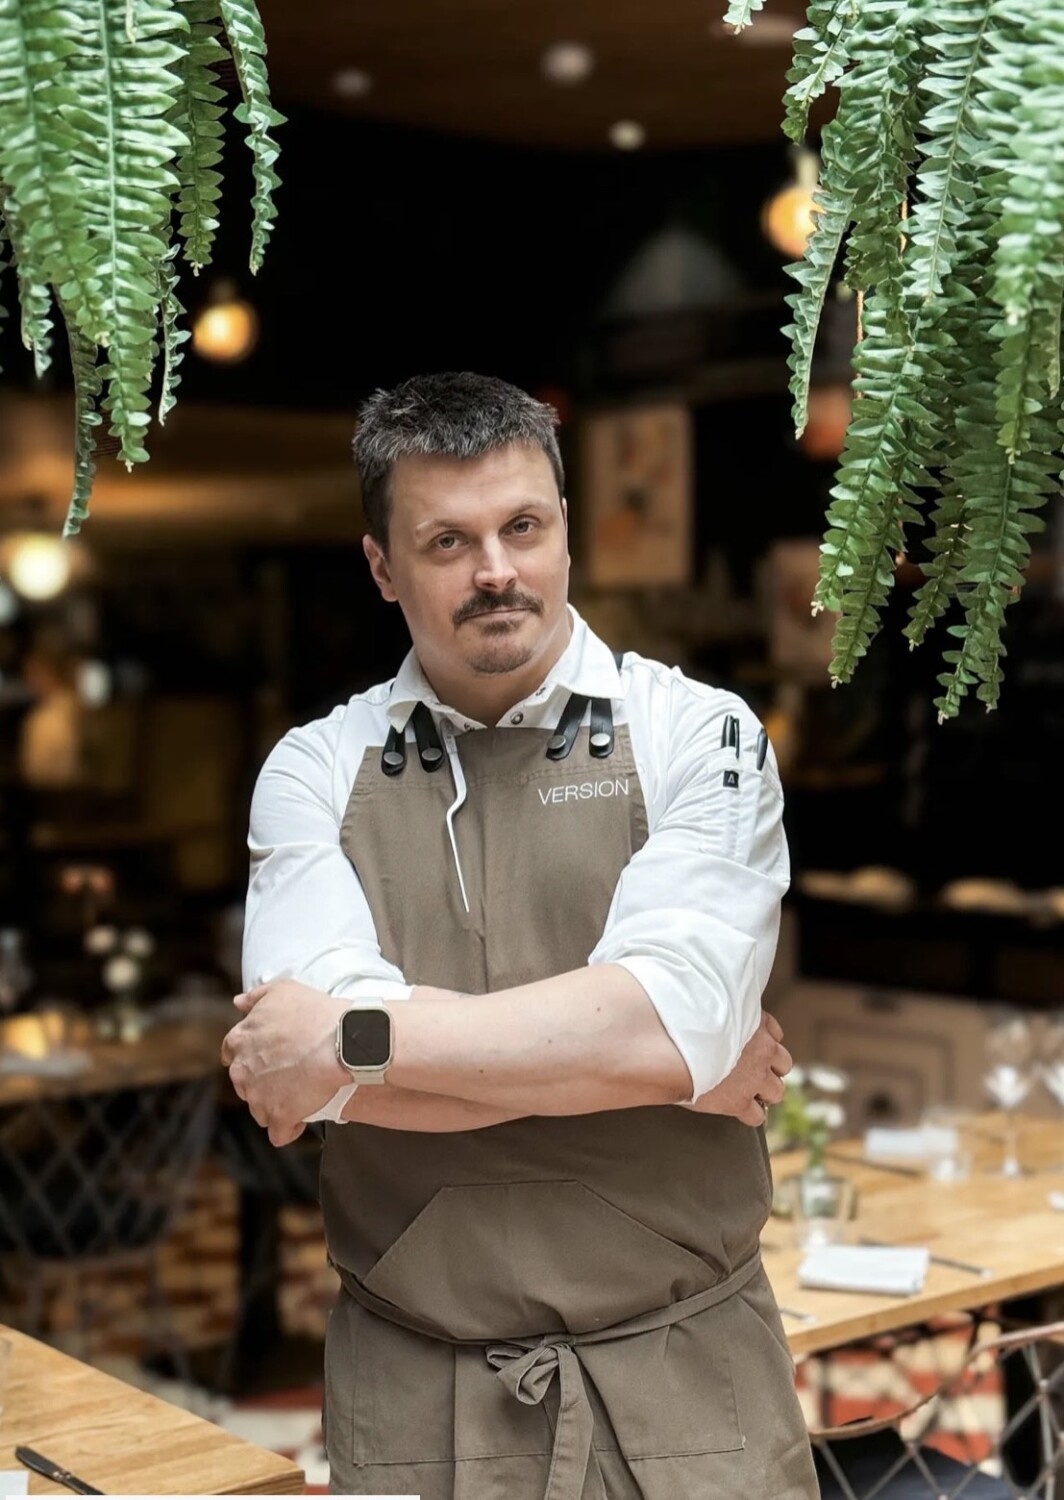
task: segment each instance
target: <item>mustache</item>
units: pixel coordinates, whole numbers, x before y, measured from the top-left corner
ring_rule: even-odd
[[[457,626],[475,616],[516,609],[525,609],[536,614],[541,614],[543,609],[542,601],[538,597],[512,590],[502,594],[479,594],[466,601],[453,615],[453,624]]]

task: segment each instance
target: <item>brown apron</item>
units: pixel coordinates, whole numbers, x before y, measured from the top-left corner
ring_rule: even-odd
[[[476,1131],[432,1135],[355,1125],[327,1126],[321,1197],[330,1252],[345,1289],[330,1320],[326,1351],[326,1439],[334,1493],[416,1495],[431,1500],[811,1500],[818,1494],[788,1348],[757,1249],[772,1192],[762,1131],[676,1107],[649,1107],[562,1118],[534,1117]],[[590,734],[577,699],[561,734],[514,728],[477,730],[456,741],[468,794],[454,820],[467,912],[445,823],[456,781],[425,710],[417,712],[418,749],[391,734],[387,747],[367,750],[347,805],[340,839],[365,888],[383,953],[409,980],[482,994],[582,967],[600,938],[619,875],[648,837],[646,812],[628,731],[613,727],[608,704],[591,704]]]

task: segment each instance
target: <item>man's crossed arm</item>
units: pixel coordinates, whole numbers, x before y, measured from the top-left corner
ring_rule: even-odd
[[[488,995],[457,997],[453,992],[417,987],[409,999],[389,1005],[394,1027],[394,1053],[386,1084],[358,1089],[344,1109],[344,1118],[387,1128],[441,1132],[480,1128],[529,1115],[571,1115],[649,1105],[678,1104],[691,1098],[691,1074],[638,981],[620,964],[596,964],[545,980]],[[222,1051],[235,1089],[276,1145],[288,1144],[302,1132],[304,1119],[321,1109],[349,1079],[335,1053],[336,1022],[348,1003],[295,981],[278,980],[236,998],[244,1017],[227,1036]],[[765,1104],[779,1102],[791,1060],[777,1023],[765,1015],[730,1075],[688,1107],[762,1124]]]

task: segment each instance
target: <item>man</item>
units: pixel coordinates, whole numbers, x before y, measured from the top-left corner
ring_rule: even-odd
[[[466,374],[416,378],[367,402],[354,445],[367,521],[366,558],[383,597],[401,606],[415,646],[397,676],[284,738],[265,763],[252,801],[243,1019],[223,1049],[234,1085],[277,1145],[296,1138],[308,1118],[327,1117],[321,1193],[330,1255],[343,1285],[326,1349],[326,1440],[335,1492],[421,1495],[426,1500],[804,1500],[817,1492],[787,1346],[757,1250],[772,1191],[761,1125],[791,1063],[775,1023],[760,1016],[788,874],[776,764],[745,704],[631,653],[617,659],[568,606],[567,508],[552,411],[504,382]]]

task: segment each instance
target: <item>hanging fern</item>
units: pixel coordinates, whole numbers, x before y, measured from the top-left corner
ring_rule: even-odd
[[[725,18],[725,24],[729,26],[736,32],[742,31],[752,23],[754,13],[762,9],[766,0],[731,0]]]
[[[1061,484],[1061,316],[1064,303],[1064,10],[1057,0],[811,0],[806,26],[798,32],[785,103],[785,132],[801,141],[811,103],[833,82],[841,91],[837,117],[823,132],[817,225],[803,262],[788,268],[800,286],[791,298],[791,386],[797,430],[804,428],[816,332],[841,251],[847,280],[864,298],[863,336],[854,354],[856,403],[832,495],[814,608],[838,611],[831,674],[834,682],[848,681],[876,632],[894,580],[895,556],[922,544],[923,581],[913,600],[905,633],[916,647],[940,621],[947,632],[939,716],[953,717],[970,690],[989,708],[998,702],[1003,674],[1005,612],[1023,585],[1032,535],[1043,527],[1038,511]]]
[[[76,533],[88,512],[94,468],[93,447],[103,413],[127,467],[148,459],[145,443],[158,359],[162,359],[159,420],[173,407],[184,332],[175,257],[180,242],[195,273],[210,261],[217,224],[224,97],[214,67],[229,56],[220,36],[224,11],[244,99],[233,113],[248,127],[255,175],[251,267],[258,271],[273,222],[276,148],[269,131],[283,119],[269,104],[261,25],[252,0],[63,0],[0,0],[0,209],[18,278],[23,334],[40,374],[49,362],[52,315],[65,322],[75,384],[76,430],[75,479],[65,532]]]

